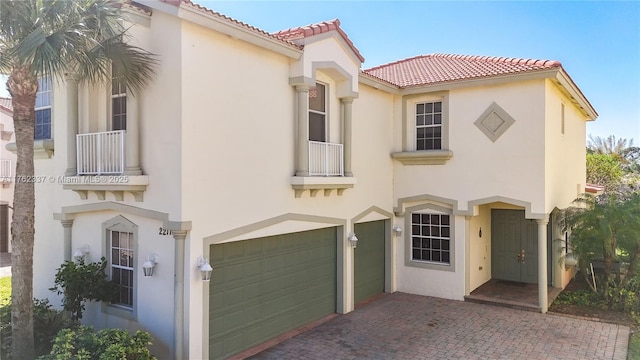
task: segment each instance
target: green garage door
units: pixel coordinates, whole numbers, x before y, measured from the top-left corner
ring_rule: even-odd
[[[359,240],[356,247],[354,257],[354,303],[356,304],[366,300],[380,293],[384,292],[385,274],[385,220],[356,224],[355,223],[354,230]]]
[[[211,246],[210,258],[214,271],[210,286],[210,336],[209,341],[211,359],[221,359],[240,352],[296,328],[335,312],[337,283],[336,276],[336,227],[317,230],[260,238]]]

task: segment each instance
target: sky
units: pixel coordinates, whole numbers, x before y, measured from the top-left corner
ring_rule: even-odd
[[[339,18],[342,28],[365,58],[363,69],[390,62],[423,54],[442,53],[559,60],[599,114],[598,120],[588,123],[587,134],[604,137],[614,135],[618,138],[634,139],[634,144],[640,147],[640,1],[571,1],[567,2],[545,1],[526,2],[522,1],[450,1],[446,2],[426,1],[228,1],[193,0],[201,5],[269,32]],[[3,86],[0,96],[8,96]]]
[[[441,53],[559,60],[599,114],[598,120],[588,123],[587,134],[604,137],[614,135],[618,138],[633,138],[635,145],[640,146],[640,1],[573,1],[569,2],[541,1],[532,2],[512,1],[489,2],[485,1],[347,1],[194,1],[206,7],[269,32],[339,18],[342,28],[365,58],[363,69],[402,59],[424,54]]]

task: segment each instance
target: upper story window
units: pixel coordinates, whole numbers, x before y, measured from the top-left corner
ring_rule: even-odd
[[[316,87],[309,89],[309,140],[311,141],[326,142],[327,122],[326,99],[327,101],[327,88],[325,84],[316,83]]]
[[[111,108],[112,130],[126,130],[126,124],[127,112],[126,108],[127,96],[126,89],[119,77],[113,75],[111,83]],[[112,65],[112,74],[116,74],[116,70]]]
[[[35,128],[34,139],[37,140],[51,139],[51,129],[52,125],[51,116],[51,112],[52,108],[51,103],[52,86],[50,77],[45,77],[38,79],[39,88],[36,95],[35,112]]]
[[[438,150],[442,149],[442,101],[416,103],[416,150]]]

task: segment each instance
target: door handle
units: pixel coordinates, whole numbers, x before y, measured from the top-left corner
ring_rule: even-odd
[[[518,262],[521,263],[525,263],[525,257],[526,259],[525,251],[523,248],[517,256]]]

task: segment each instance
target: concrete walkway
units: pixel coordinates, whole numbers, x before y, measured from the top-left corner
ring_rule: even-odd
[[[386,295],[346,315],[340,316],[307,332],[301,334],[256,355],[252,359],[432,359],[556,359],[573,360],[602,359],[625,360],[629,335],[628,327],[584,320],[473,303],[447,300],[401,293]]]
[[[12,276],[11,275],[11,253],[0,253],[0,277]]]

